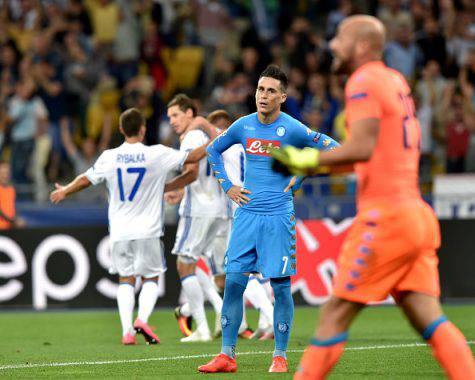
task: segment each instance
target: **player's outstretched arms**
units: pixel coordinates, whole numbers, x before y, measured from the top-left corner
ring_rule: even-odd
[[[67,185],[66,186],[62,186],[57,183],[55,185],[56,190],[53,191],[50,196],[50,199],[52,203],[56,204],[60,202],[70,195],[74,193],[82,190],[90,186],[91,184],[90,180],[84,174],[80,174],[82,175],[77,176],[74,180]]]
[[[242,204],[247,204],[250,200],[250,198],[244,194],[251,194],[251,191],[248,190],[242,187],[232,185],[226,193],[227,196],[233,201],[240,206],[244,205]]]
[[[344,165],[368,161],[371,157],[374,149],[376,145],[379,132],[379,119],[364,119],[350,124],[350,137],[344,144],[329,151],[320,152],[316,149],[309,148],[299,149],[292,146],[287,146],[280,149],[271,149],[271,154],[274,158],[273,169],[284,174],[305,175],[314,175],[318,173],[321,166]]]
[[[165,184],[164,191],[165,193],[183,188],[188,185],[195,181],[198,177],[198,168],[199,170],[198,164],[194,163],[186,164],[181,174],[175,177],[167,183]]]
[[[198,162],[206,156],[206,148],[208,147],[209,143],[206,144],[201,146],[189,152],[189,153],[184,163],[187,164],[192,163],[196,163]]]

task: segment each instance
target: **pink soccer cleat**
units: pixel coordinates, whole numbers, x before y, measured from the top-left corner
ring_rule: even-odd
[[[237,367],[236,360],[231,358],[226,355],[221,353],[213,359],[208,363],[199,367],[197,371],[204,373],[218,373],[237,372]]]
[[[143,335],[145,339],[147,344],[156,344],[160,343],[160,339],[158,337],[153,331],[151,327],[146,323],[137,318],[134,323],[134,328],[136,332]]]
[[[277,373],[287,373],[288,369],[287,362],[285,358],[280,356],[277,356],[273,358],[272,363],[268,371],[268,372]]]

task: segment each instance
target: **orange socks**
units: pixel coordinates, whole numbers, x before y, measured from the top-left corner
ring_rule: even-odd
[[[475,362],[471,351],[462,333],[450,322],[444,317],[440,317],[425,329],[422,335],[432,347],[433,354],[451,380],[475,379]]]
[[[317,380],[324,379],[338,361],[342,353],[348,337],[348,333],[345,332],[327,340],[312,339],[311,344],[305,351],[300,363],[300,365],[294,377],[294,380]]]

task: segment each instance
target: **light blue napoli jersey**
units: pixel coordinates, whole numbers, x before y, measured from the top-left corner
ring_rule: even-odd
[[[221,154],[234,144],[241,144],[245,150],[246,162],[244,181],[244,187],[251,191],[249,203],[241,207],[247,211],[269,215],[283,214],[293,211],[293,199],[292,192],[283,192],[291,177],[284,176],[273,171],[271,166],[272,162],[268,147],[282,147],[286,145],[292,145],[299,148],[312,147],[322,150],[329,150],[340,145],[335,140],[323,134],[311,130],[295,119],[285,113],[281,112],[278,118],[272,124],[263,124],[259,122],[257,113],[250,114],[237,120],[224,132],[215,139],[207,148],[209,162],[215,176],[226,193],[233,185],[226,172]]]

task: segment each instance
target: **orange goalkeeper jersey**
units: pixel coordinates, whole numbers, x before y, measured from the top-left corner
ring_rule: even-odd
[[[353,73],[349,79],[345,89],[346,101],[346,120],[348,125],[363,119],[374,118],[380,120],[380,129],[376,146],[369,161],[355,165],[358,183],[357,205],[359,209],[375,202],[389,201],[393,203],[397,201],[420,198],[420,193],[418,185],[418,172],[420,149],[420,130],[418,122],[415,116],[415,109],[408,84],[400,73],[387,67],[380,61],[373,61],[362,66]]]

